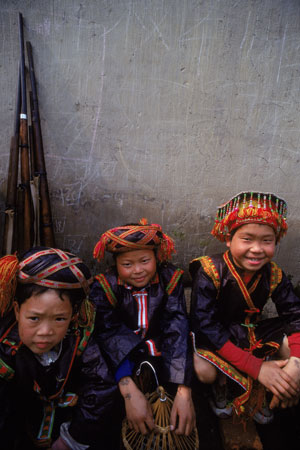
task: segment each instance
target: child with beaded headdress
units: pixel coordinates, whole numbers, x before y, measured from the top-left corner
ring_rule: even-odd
[[[212,384],[211,406],[218,417],[228,417],[234,412],[243,418],[251,416],[259,423],[270,423],[273,419],[273,409],[278,406],[286,407],[296,405],[299,398],[300,372],[300,299],[295,295],[291,282],[273,260],[276,245],[285,234],[287,230],[286,216],[287,206],[285,201],[273,194],[256,192],[242,192],[218,208],[212,234],[228,247],[226,253],[210,257],[204,256],[193,260],[190,265],[190,271],[193,281],[191,307],[191,326],[194,343],[194,366],[196,374],[201,382]],[[270,296],[278,312],[277,317],[262,319],[262,311]]]
[[[159,224],[148,224],[146,219],[142,219],[139,223],[116,227],[103,233],[94,250],[94,257],[101,261],[106,250],[114,256],[115,264],[103,274],[98,275],[91,289],[90,298],[96,306],[96,332],[101,348],[109,360],[121,393],[124,399],[127,419],[130,427],[136,431],[145,434],[154,428],[153,416],[148,401],[133,379],[137,371],[146,361],[154,367],[160,381],[170,389],[173,385],[175,398],[171,414],[170,425],[176,434],[189,435],[195,424],[194,408],[191,397],[192,355],[189,348],[188,337],[189,332],[183,284],[181,279],[183,272],[168,261],[175,250],[173,240],[164,233]]]
[[[79,450],[100,448],[104,441],[105,448],[115,448],[105,444],[105,432],[111,425],[108,418],[117,390],[96,342],[92,337],[95,315],[94,307],[87,298],[92,278],[88,268],[79,257],[56,248],[36,247],[26,252],[19,260],[16,255],[9,255],[0,259],[0,397],[1,404],[0,421],[0,447],[6,450],[17,449],[51,448],[55,450]],[[107,436],[107,442],[111,441],[111,436]]]

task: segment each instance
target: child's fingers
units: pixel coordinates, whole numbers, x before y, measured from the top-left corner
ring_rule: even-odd
[[[185,434],[186,430],[186,426],[187,424],[185,418],[179,416],[179,420],[177,429],[175,430],[175,434],[180,435],[181,435]]]
[[[271,383],[268,387],[269,387],[273,394],[278,396],[280,400],[292,399],[294,397],[299,395],[298,386],[287,373],[282,370],[280,372],[274,373],[272,378]]]
[[[194,414],[193,416],[188,418],[186,424],[185,433],[183,433],[187,436],[189,436],[195,427],[196,425],[196,420]]]
[[[137,430],[134,430],[138,432],[139,432],[144,435],[145,435],[149,433],[149,428],[144,421],[140,421],[137,425]]]
[[[194,426],[193,422],[187,421],[184,434],[187,436],[189,436],[192,431],[194,427]]]
[[[150,429],[151,432],[155,427],[155,423],[153,417],[148,417],[145,422],[148,429],[148,433]]]
[[[285,380],[296,393],[296,395],[299,391],[299,387],[298,383],[287,373],[288,372],[282,371],[282,376]]]
[[[279,405],[280,401],[278,397],[274,395],[273,395],[272,399],[269,405],[269,408],[272,409],[277,408]]]
[[[176,426],[177,414],[177,412],[175,408],[172,408],[170,418],[170,422],[171,430],[175,430]]]

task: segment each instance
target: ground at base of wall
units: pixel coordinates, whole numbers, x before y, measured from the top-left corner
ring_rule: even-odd
[[[199,450],[300,450],[300,405],[284,410],[279,409],[275,410],[274,418],[273,422],[267,425],[262,425],[258,424],[252,420],[248,420],[246,429],[235,420],[231,418],[222,420],[217,418],[212,411],[208,402],[208,392],[207,387],[196,381],[193,387],[193,396],[197,417],[197,426],[199,437]]]
[[[239,423],[232,417],[228,419],[220,419],[220,431],[223,443],[224,450],[263,450],[262,443],[258,434],[253,420],[249,420],[245,426],[241,423]]]

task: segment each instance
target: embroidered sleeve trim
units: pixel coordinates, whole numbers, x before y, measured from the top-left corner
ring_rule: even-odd
[[[220,288],[220,277],[215,265],[212,260],[209,256],[201,256],[203,257],[196,258],[194,261],[199,260],[204,271],[211,279],[212,280],[214,285],[218,292],[219,292]]]
[[[95,277],[100,284],[105,293],[106,297],[113,307],[116,307],[117,301],[117,300],[114,293],[113,292],[109,283],[106,278],[103,274],[100,274]]]
[[[278,285],[279,285],[282,280],[282,271],[274,261],[271,261],[271,268],[270,287],[270,297],[274,291]]]
[[[169,283],[166,288],[166,291],[168,295],[172,295],[171,294],[177,285],[179,280],[181,277],[183,273],[183,270],[179,269],[176,269]]]
[[[79,356],[85,349],[87,345],[89,339],[93,331],[94,327],[96,312],[94,307],[93,307],[91,320],[90,321],[88,325],[83,328],[83,336],[78,346],[77,352],[77,356]]]

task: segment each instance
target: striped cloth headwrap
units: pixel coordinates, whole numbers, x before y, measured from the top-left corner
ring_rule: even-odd
[[[51,289],[81,289],[86,297],[89,292],[89,286],[93,280],[89,270],[80,258],[70,253],[55,248],[41,247],[35,247],[24,254],[21,261],[14,255],[8,255],[0,258],[0,316],[4,316],[12,307],[17,283],[26,284],[36,284]]]
[[[157,224],[148,224],[147,219],[141,219],[139,224],[131,224],[113,228],[102,234],[94,249],[93,256],[99,261],[103,259],[105,251],[115,254],[132,250],[151,249],[157,249],[157,257],[159,261],[165,261],[171,258],[172,253],[175,253],[175,249],[173,240],[163,232],[161,226]]]

